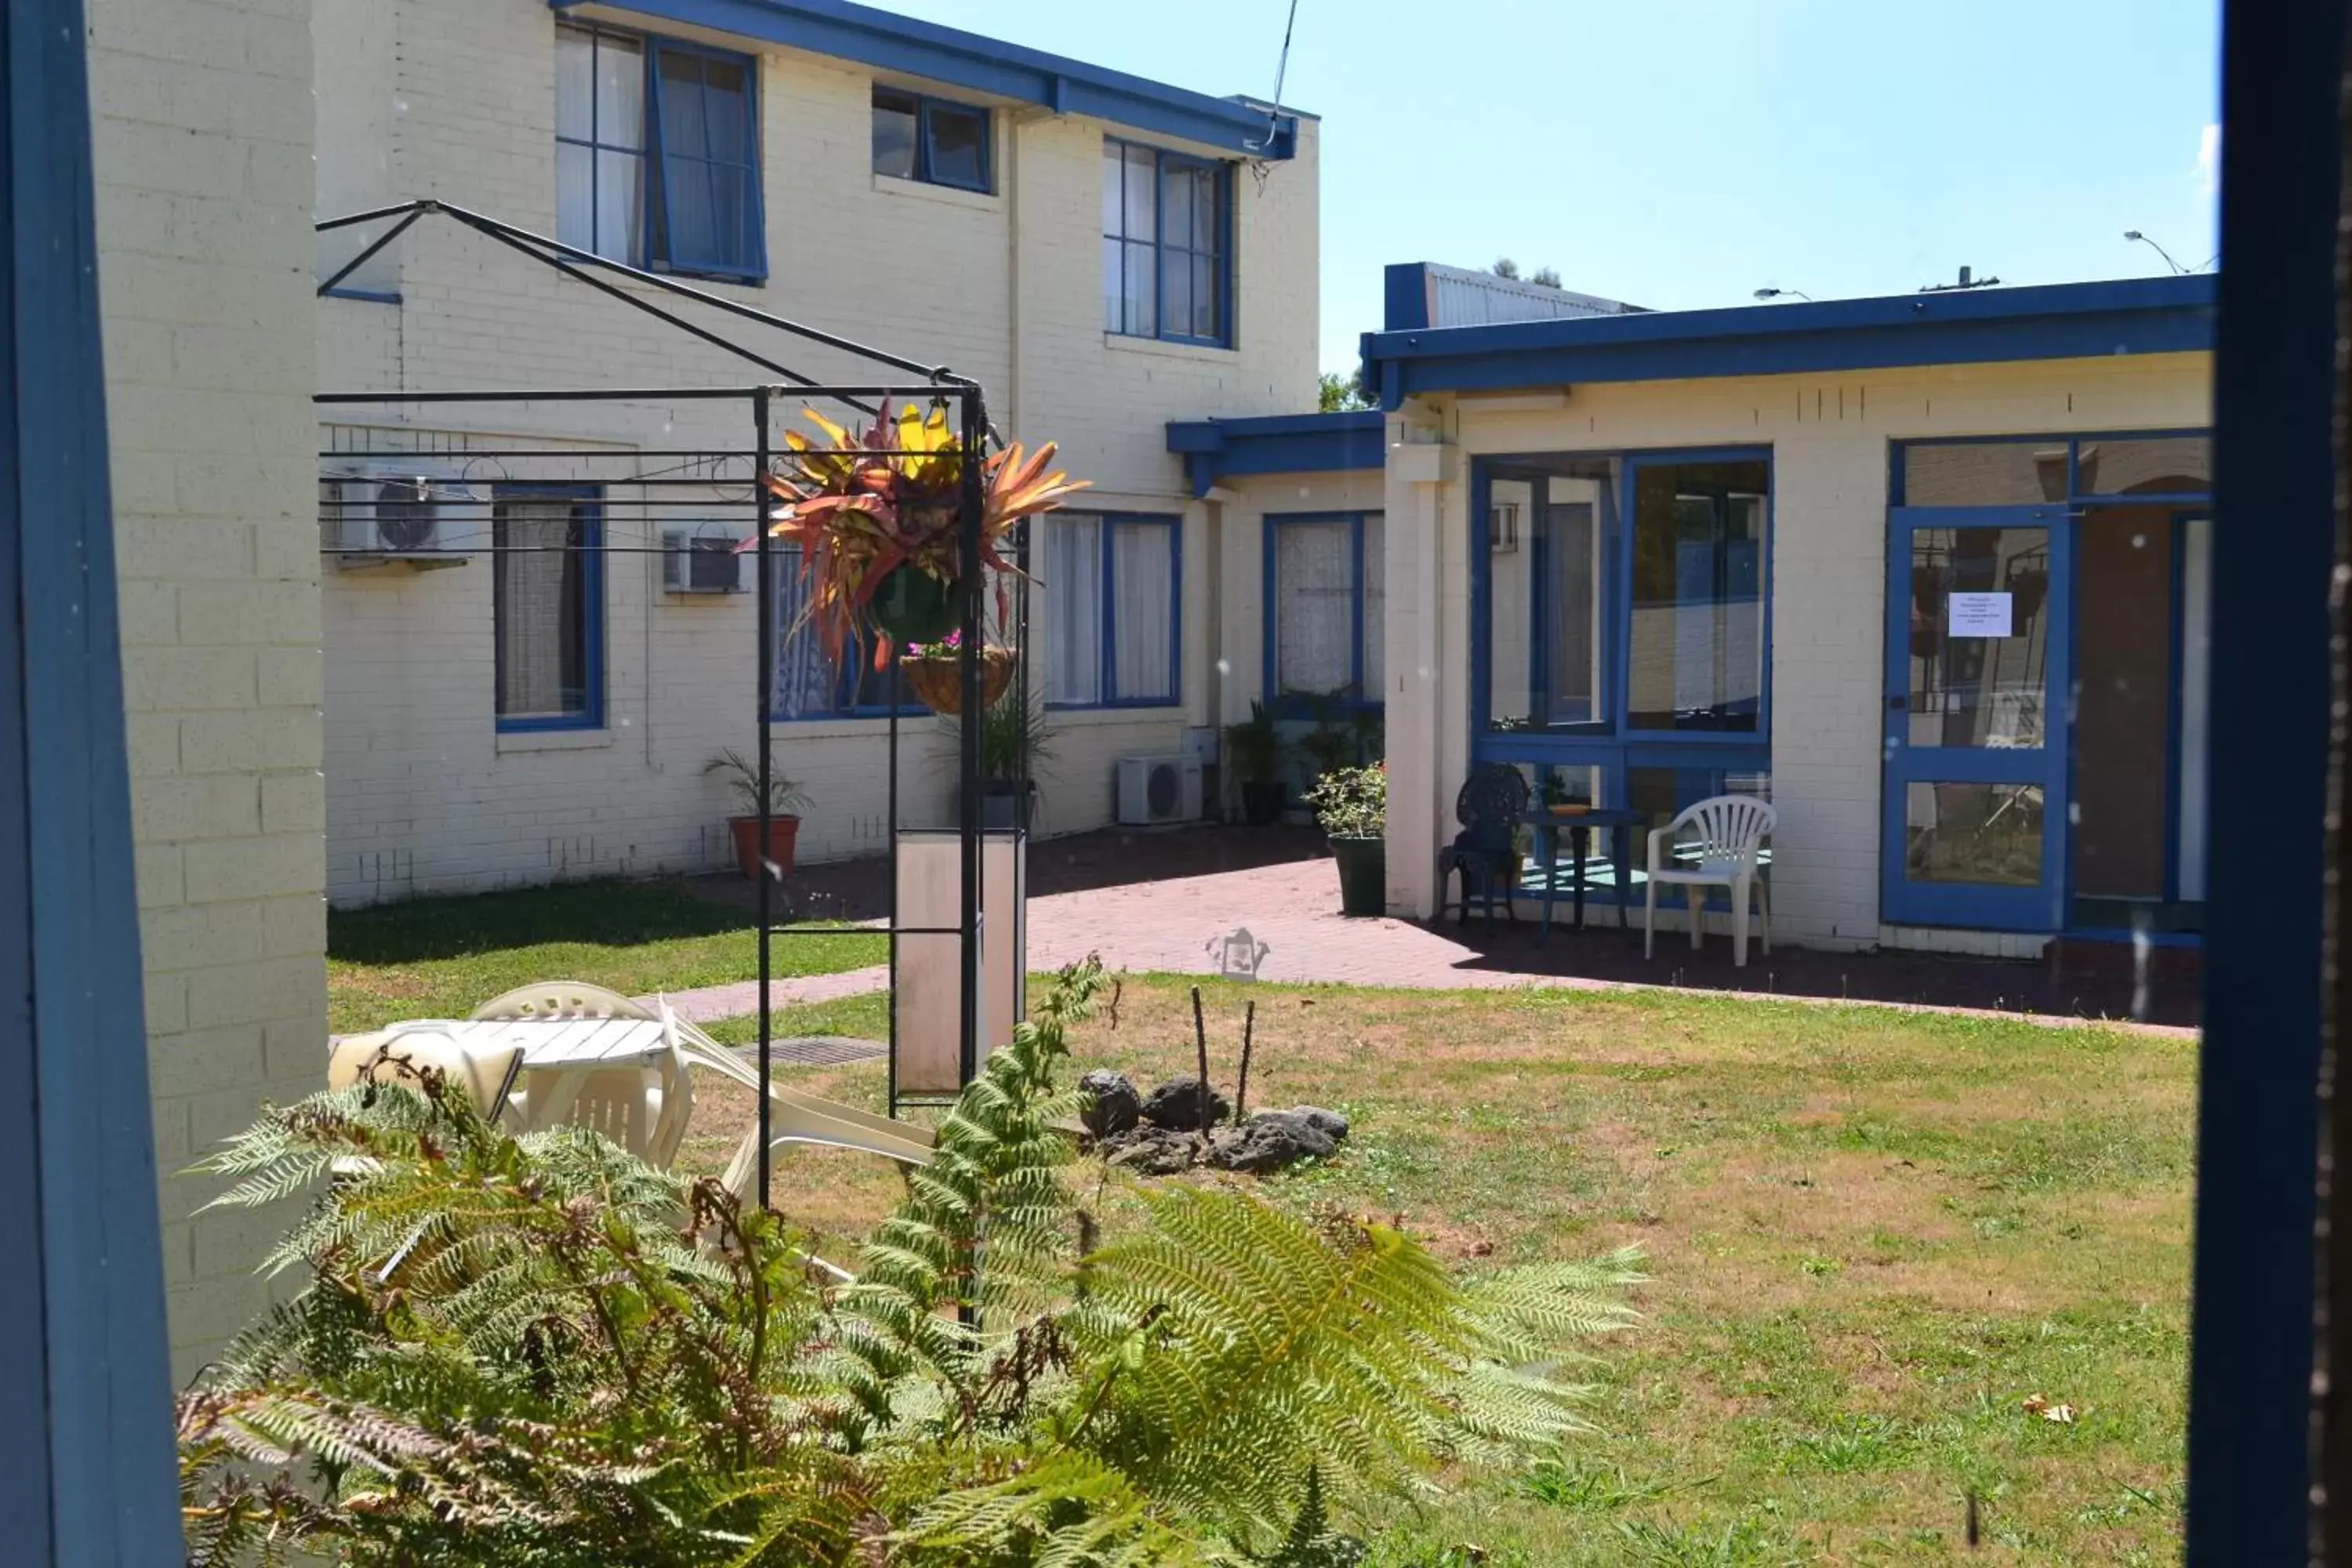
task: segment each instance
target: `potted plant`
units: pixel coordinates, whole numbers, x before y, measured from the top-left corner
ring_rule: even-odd
[[[964,695],[961,656],[962,634],[959,628],[936,642],[908,644],[900,665],[909,690],[935,713],[949,717],[961,712]],[[982,709],[992,709],[1003,698],[1016,667],[1013,649],[995,645],[982,646]]]
[[[1343,916],[1376,917],[1385,912],[1385,853],[1386,775],[1384,763],[1363,767],[1337,768],[1325,773],[1303,798],[1313,808],[1333,850],[1339,875]]]
[[[827,656],[838,663],[848,647],[876,637],[875,668],[885,668],[894,646],[939,643],[961,623],[966,585],[961,581],[961,502],[965,458],[942,405],[929,413],[909,405],[894,416],[886,402],[872,426],[856,434],[806,410],[827,441],[820,445],[796,431],[786,431],[783,471],[764,476],[769,489],[783,504],[769,531],[801,549],[807,621],[814,624]],[[1030,455],[1017,442],[983,459],[980,551],[984,574],[995,577],[1003,612],[1003,577],[1015,569],[1001,552],[1007,535],[1021,520],[1055,509],[1087,484],[1049,469],[1056,447],[1050,441]]]
[[[989,831],[1032,828],[1035,813],[1036,773],[1051,759],[1053,745],[1042,699],[1032,691],[1025,705],[1018,694],[1008,690],[997,697],[984,711],[979,731],[982,783],[981,826]],[[946,714],[948,732],[961,744],[961,719]]]
[[[1223,733],[1224,763],[1239,785],[1245,823],[1253,826],[1269,826],[1280,821],[1286,806],[1286,787],[1279,776],[1283,746],[1275,721],[1259,700],[1251,701],[1251,718],[1226,726]]]
[[[779,879],[793,872],[800,817],[796,813],[810,803],[797,783],[771,769],[765,793],[767,832],[765,846],[761,843],[762,793],[759,766],[730,748],[710,758],[704,766],[704,774],[723,773],[744,810],[728,819],[740,869],[746,879],[758,879],[765,866]]]

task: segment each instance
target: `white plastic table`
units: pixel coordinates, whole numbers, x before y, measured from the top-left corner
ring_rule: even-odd
[[[568,1118],[589,1075],[603,1069],[662,1067],[675,1049],[668,1029],[661,1021],[624,1018],[458,1020],[436,1025],[465,1045],[514,1047],[521,1049],[525,1085],[525,1131],[537,1131],[559,1125]]]

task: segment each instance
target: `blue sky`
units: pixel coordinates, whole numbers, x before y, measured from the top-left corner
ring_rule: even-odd
[[[1567,287],[1665,309],[1747,303],[1760,285],[1801,289],[1819,299],[1906,291],[1969,266],[2017,284],[2161,273],[2159,258],[2119,237],[2137,227],[2192,268],[2216,248],[2212,176],[2218,108],[2218,4],[2203,0],[1300,0],[1285,100],[1322,115],[1322,355],[1326,369],[1352,365],[1358,332],[1379,325],[1381,265],[1401,260],[1555,267]],[[894,9],[1215,94],[1272,91],[1286,0],[879,0]]]

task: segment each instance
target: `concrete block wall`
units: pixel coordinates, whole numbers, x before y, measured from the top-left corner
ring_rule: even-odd
[[[870,169],[870,70],[773,48],[761,55],[760,114],[770,277],[765,287],[694,286],[982,380],[996,426],[1014,438],[1058,440],[1068,471],[1095,482],[1086,506],[1184,517],[1185,700],[1174,709],[1055,713],[1055,757],[1040,779],[1044,831],[1074,832],[1109,821],[1117,757],[1179,750],[1186,725],[1210,721],[1212,523],[1164,446],[1169,419],[1300,411],[1314,406],[1318,252],[1314,124],[1304,125],[1300,158],[1236,180],[1236,347],[1221,351],[1115,338],[1101,331],[1099,226],[1102,138],[1119,129],[1008,104],[996,116],[997,192],[982,195],[875,176]],[[756,617],[751,595],[700,599],[659,593],[657,556],[615,552],[607,562],[604,633],[607,724],[593,732],[499,736],[493,712],[488,562],[425,573],[404,567],[326,574],[330,893],[337,903],[593,875],[707,868],[725,863],[725,789],[700,766],[720,746],[753,747]],[[545,234],[554,230],[554,15],[538,0],[318,0],[320,53],[319,200],[322,214],[435,195]],[[772,376],[471,234],[437,220],[410,230],[362,283],[399,295],[398,305],[329,300],[320,311],[319,384],[360,389],[746,384]],[[545,437],[602,451],[750,448],[744,405],[681,400],[673,405],[513,405],[437,408],[374,445],[461,449]],[[800,853],[814,861],[881,850],[886,743],[878,720],[780,724],[776,765],[810,795]],[[902,821],[945,821],[953,806],[942,727],[908,720]],[[752,324],[727,322],[730,338],[813,377],[872,383],[877,366]],[[609,507],[608,542],[632,549],[655,543],[659,525]],[[351,418],[380,426],[406,417],[389,405]],[[356,237],[321,248],[322,266],[364,243]]]
[[[1902,945],[2014,954],[2036,944],[1990,933],[1911,933],[1879,921],[1881,747],[1890,445],[1912,437],[2197,427],[2210,422],[2210,355],[2185,353],[2091,360],[1894,369],[1845,374],[1579,385],[1555,408],[1531,408],[1525,397],[1489,409],[1472,396],[1431,399],[1391,426],[1447,451],[1444,482],[1415,482],[1440,465],[1389,464],[1389,583],[1434,582],[1434,593],[1391,595],[1389,668],[1415,670],[1419,653],[1439,653],[1388,706],[1391,754],[1434,754],[1436,771],[1391,769],[1391,898],[1404,912],[1428,913],[1435,907],[1434,846],[1469,760],[1468,459],[1486,453],[1597,453],[1684,447],[1770,446],[1775,462],[1771,557],[1772,792],[1780,815],[1773,883],[1775,933],[1818,946]]]
[[[88,9],[99,247],[150,1061],[174,1363],[184,1377],[265,1307],[270,1289],[251,1270],[290,1213],[194,1215],[218,1184],[174,1175],[222,1136],[249,1124],[264,1099],[293,1100],[323,1083],[325,1032],[320,602],[313,460],[310,35],[308,0],[91,0]]]

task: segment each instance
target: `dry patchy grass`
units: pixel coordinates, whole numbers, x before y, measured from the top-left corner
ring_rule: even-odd
[[[1413,993],[1212,986],[1206,991],[1215,1074],[1230,1090],[1244,1001],[1259,1004],[1252,1105],[1332,1104],[1354,1118],[1355,1138],[1340,1159],[1264,1184],[1276,1201],[1399,1215],[1439,1252],[1466,1264],[1582,1255],[1637,1241],[1651,1258],[1643,1326],[1607,1351],[1591,1442],[1522,1476],[1461,1476],[1444,1504],[1397,1516],[1374,1561],[1384,1568],[1451,1568],[1475,1542],[1488,1564],[2152,1563],[2178,1558],[2194,1054],[2183,1041],[2105,1030],[1685,995]],[[1129,977],[1117,1009],[1079,1034],[1077,1058],[1152,1079],[1191,1068],[1189,983]],[[835,1237],[863,1229],[896,1201],[898,1179],[869,1159],[793,1153],[779,1164],[778,1205]],[[748,1097],[717,1090],[698,1104],[688,1163],[722,1165],[751,1110]],[[793,1032],[880,1033],[877,997],[791,1016]],[[793,1074],[811,1091],[878,1105],[882,1069],[872,1065]],[[2019,1405],[2034,1392],[2076,1406],[2071,1426],[2029,1417]],[[1983,1551],[1963,1549],[1964,1497],[1982,1499]]]

